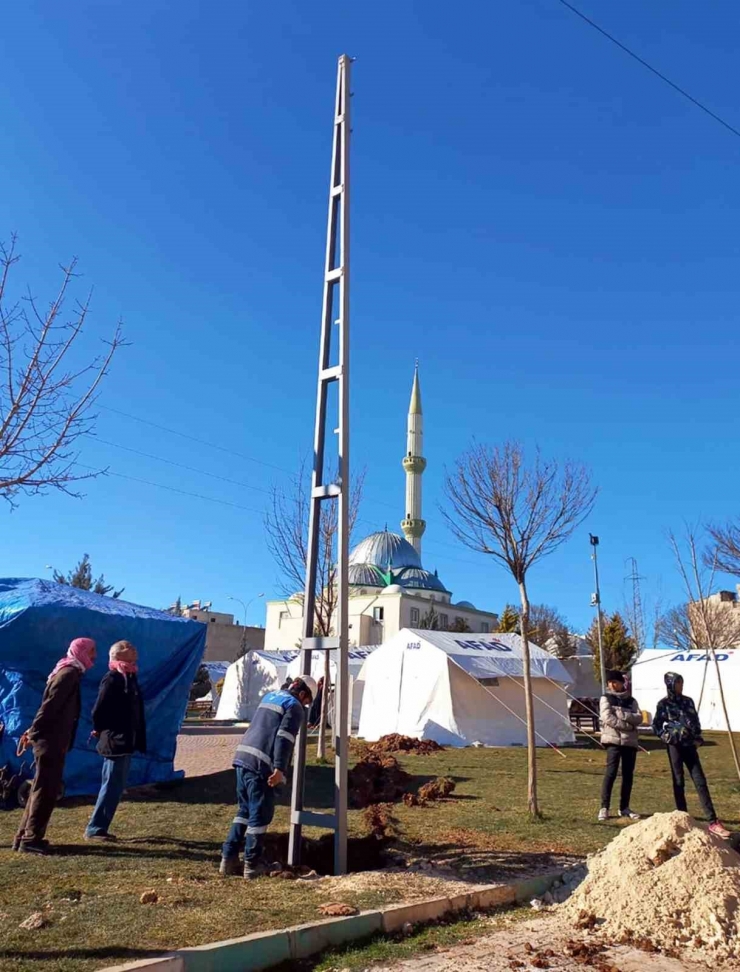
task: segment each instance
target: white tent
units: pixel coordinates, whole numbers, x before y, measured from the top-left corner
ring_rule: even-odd
[[[231,665],[227,670],[216,716],[217,720],[250,721],[264,694],[279,688],[287,676],[288,667],[297,652],[266,652],[250,651]]]
[[[365,685],[359,729],[359,736],[372,741],[394,731],[418,738],[429,738],[446,745],[465,746],[477,741],[490,746],[526,745],[526,739],[521,640],[517,634],[469,635],[438,631],[403,629],[367,658],[364,671]],[[570,680],[563,664],[547,652],[530,643],[532,681],[535,698],[535,718],[539,745],[573,742],[575,737],[570,724],[564,687]]]
[[[648,712],[652,721],[658,701],[666,695],[664,673],[671,671],[680,673],[684,680],[684,694],[691,697],[697,706],[703,730],[727,731],[727,727],[721,703],[716,667],[712,658],[702,651],[690,652],[667,651],[663,649],[646,649],[640,655],[630,672],[632,680],[632,693],[642,710]],[[740,650],[717,651],[717,656],[731,727],[735,731],[740,731]]]
[[[378,646],[351,647],[348,653],[348,665],[351,684],[351,729],[358,729],[364,689],[364,668],[366,659]],[[312,655],[312,675],[317,681],[324,676],[325,665],[324,652],[314,651]],[[290,677],[299,677],[301,673],[303,660],[299,655],[289,664],[287,672]],[[336,651],[331,651],[330,656],[330,675],[332,684],[336,684],[336,664],[335,659]],[[333,725],[332,710],[330,706],[329,721]]]

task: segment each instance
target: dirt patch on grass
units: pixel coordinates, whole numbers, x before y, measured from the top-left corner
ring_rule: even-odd
[[[443,799],[453,792],[456,786],[455,781],[449,777],[439,777],[434,780],[422,785],[416,794],[404,793],[403,802],[408,806],[426,807],[429,803]]]
[[[390,753],[400,752],[418,755],[426,755],[443,751],[445,747],[430,739],[418,739],[397,733],[393,733],[382,737],[377,742],[365,745],[368,753],[379,755]]]
[[[462,880],[452,870],[436,869],[430,866],[429,870],[419,873],[410,868],[391,868],[381,871],[372,871],[335,877],[326,877],[314,883],[315,891],[332,896],[354,892],[358,893],[375,892],[386,894],[390,892],[396,892],[401,895],[401,900],[418,900],[427,898],[458,894],[472,890],[477,885]]]
[[[394,756],[386,755],[369,754],[350,770],[348,776],[350,806],[355,809],[362,809],[372,804],[397,802],[407,790],[411,782],[411,776],[401,768]]]

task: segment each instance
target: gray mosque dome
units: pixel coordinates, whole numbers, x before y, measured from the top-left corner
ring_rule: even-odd
[[[471,602],[466,600],[458,601],[456,606],[462,608],[470,609],[472,610],[476,610],[475,606]]]
[[[397,534],[384,530],[372,534],[360,542],[350,554],[350,565],[372,565],[386,572],[391,568],[398,569],[408,567],[416,567],[421,568],[421,561],[419,555],[412,545],[404,538]]]
[[[393,583],[386,587],[383,591],[384,594],[396,594],[403,593],[403,588],[401,585]]]
[[[348,570],[349,585],[364,587],[383,587],[386,583],[382,572],[375,566],[371,564],[361,563],[356,564],[350,563]]]

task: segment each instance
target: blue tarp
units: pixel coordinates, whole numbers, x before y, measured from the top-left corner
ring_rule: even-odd
[[[0,765],[20,763],[15,754],[17,739],[30,726],[39,705],[49,672],[66,651],[71,639],[89,636],[97,641],[98,655],[95,667],[82,677],[82,712],[74,748],[68,755],[65,768],[66,794],[96,794],[100,784],[101,762],[90,739],[92,710],[100,682],[108,667],[108,647],[118,640],[130,640],[139,650],[139,680],[146,709],[148,752],[133,759],[128,785],[167,781],[175,776],[173,765],[177,735],[185,714],[189,690],[203,655],[207,628],[205,624],[49,581],[37,579],[0,579],[0,719],[6,726],[0,745]]]

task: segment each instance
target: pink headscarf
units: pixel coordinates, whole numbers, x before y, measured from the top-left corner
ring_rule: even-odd
[[[64,667],[75,667],[84,674],[93,666],[96,643],[93,639],[82,637],[73,640],[70,644],[66,656],[59,660],[46,681],[50,681]]]
[[[134,645],[126,641],[119,641],[112,646],[109,651],[109,670],[116,671],[125,676],[138,673],[138,652]]]

